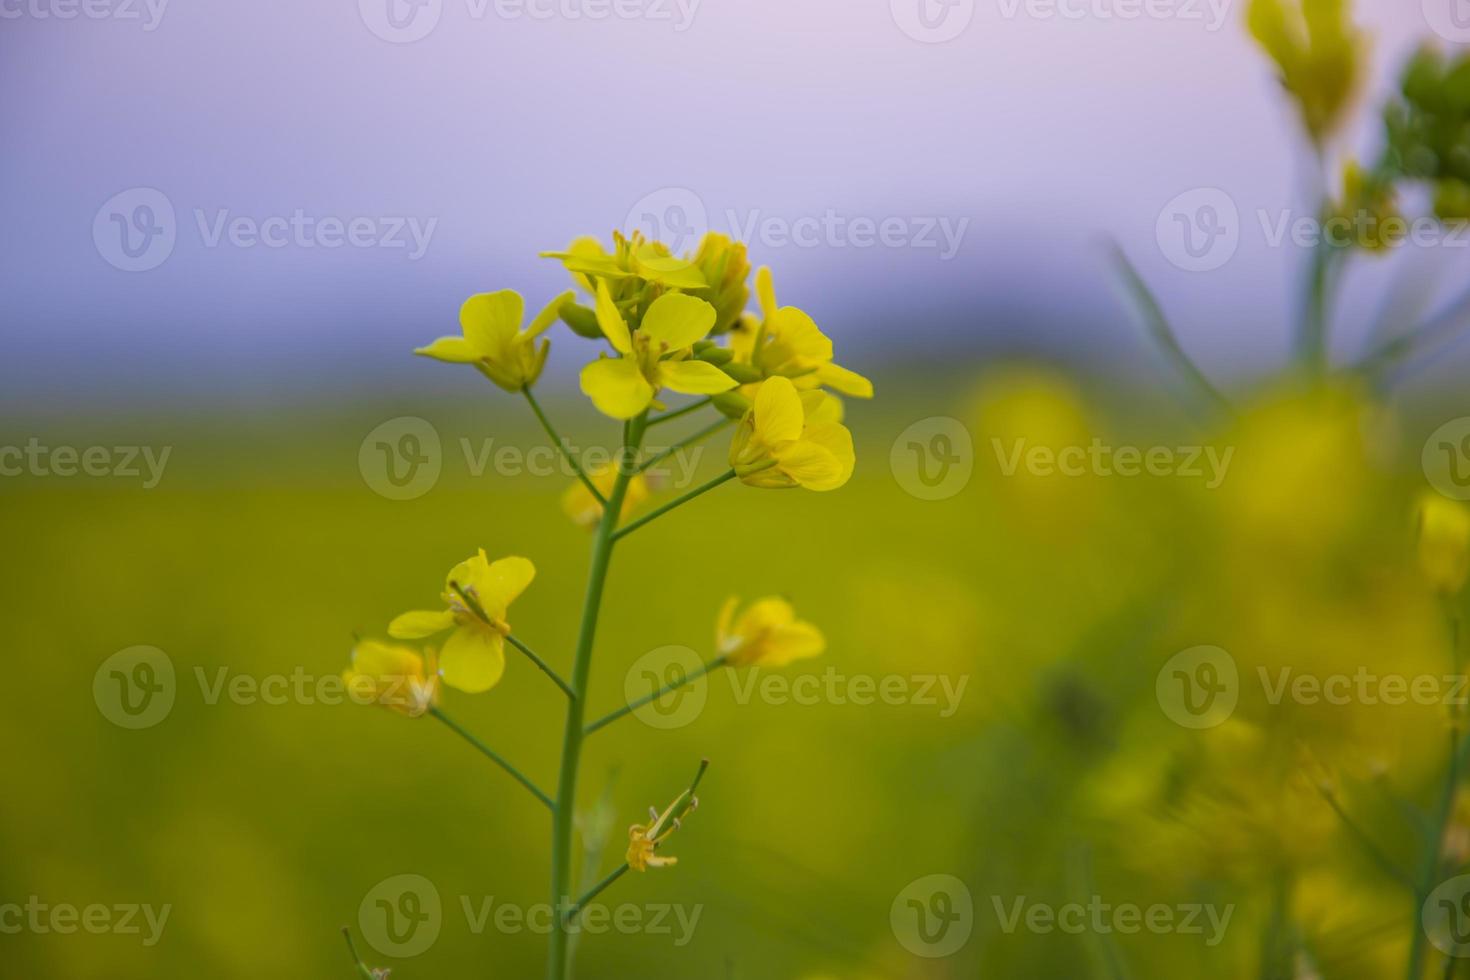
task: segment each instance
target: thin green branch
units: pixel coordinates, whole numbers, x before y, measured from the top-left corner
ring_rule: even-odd
[[[554,682],[569,698],[575,698],[576,694],[568,683],[547,663],[530,648],[512,634],[506,634],[506,640],[524,654]]]
[[[557,433],[528,386],[522,388],[522,393],[554,445],[559,451],[577,476],[599,504],[605,506],[607,502],[605,497],[593,483],[569,447]]]
[[[341,930],[354,963],[360,975],[368,980],[374,980],[374,974],[363,962],[356,948],[350,929],[344,925]]]
[[[436,706],[429,709],[429,713],[462,737],[475,748],[502,768],[554,813],[557,807],[551,798],[502,756],[490,748],[448,716]]]
[[[619,540],[667,513],[732,479],[736,476],[735,469],[730,469],[719,476],[654,510],[635,521],[616,531],[613,535],[613,540]]]
[[[617,880],[631,868],[625,861],[624,863],[592,887],[571,907],[567,911],[564,917],[564,922],[569,926],[573,923],[577,915],[598,895]]]
[[[675,453],[687,448],[712,435],[732,424],[735,420],[727,418],[723,418],[673,445],[642,463],[634,470],[635,474],[642,474]]]
[[[1211,403],[1228,414],[1233,414],[1233,408],[1229,400],[1206,376],[1183,349],[1174,330],[1155,295],[1120,246],[1115,243],[1111,246],[1112,255],[1126,287],[1149,334],[1176,370],[1201,394]]]
[[[1449,339],[1455,333],[1470,324],[1470,290],[1468,290],[1439,313],[1433,316],[1411,331],[1381,344],[1359,362],[1359,370],[1367,374],[1376,375],[1427,349],[1432,348]]]
[[[695,681],[728,662],[728,655],[722,655],[702,665],[695,671],[676,681],[665,685],[657,691],[631,702],[587,725],[583,731],[584,736],[591,734],[646,705]]]
[[[705,397],[678,409],[669,411],[650,419],[647,423],[648,428],[679,418],[696,411],[710,404],[714,400],[710,397]]]

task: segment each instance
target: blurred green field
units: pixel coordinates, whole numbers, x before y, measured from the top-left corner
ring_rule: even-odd
[[[738,703],[725,673],[712,679],[706,709],[692,725],[660,732],[631,717],[592,737],[583,764],[583,806],[607,788],[613,805],[608,869],[619,859],[626,826],[674,798],[702,756],[712,760],[697,812],[668,846],[678,867],[624,877],[604,900],[702,907],[690,943],[649,934],[585,936],[577,958],[580,977],[848,978],[1254,976],[1262,938],[1287,902],[1323,977],[1378,977],[1401,961],[1414,910],[1359,851],[1321,798],[1300,786],[1300,747],[1339,776],[1366,826],[1412,860],[1394,800],[1429,802],[1444,716],[1433,708],[1280,710],[1245,695],[1231,723],[1202,734],[1171,723],[1155,699],[1156,674],[1174,652],[1202,643],[1226,647],[1240,663],[1439,670],[1445,656],[1438,609],[1414,574],[1411,502],[1422,482],[1412,430],[1344,395],[1271,394],[1211,440],[1236,447],[1231,472],[1218,491],[1186,478],[1004,476],[990,441],[1180,443],[1200,436],[1154,424],[1048,371],[1019,368],[848,409],[860,449],[856,478],[836,494],[762,492],[731,484],[639,532],[617,548],[594,666],[592,716],[620,705],[627,668],[649,649],[677,643],[711,656],[714,616],[725,596],[783,594],[829,635],[829,653],[785,673],[964,677],[964,696],[950,718],[937,705]],[[355,634],[380,637],[392,615],[435,602],[445,570],[477,548],[532,557],[540,574],[511,612],[516,631],[563,671],[569,668],[589,541],[558,509],[565,478],[470,476],[457,439],[538,444],[521,403],[467,382],[457,405],[384,405],[256,419],[58,425],[40,435],[51,442],[172,444],[170,467],[156,490],[122,479],[19,478],[0,482],[7,629],[22,684],[0,721],[8,751],[0,827],[0,901],[172,905],[162,942],[146,948],[136,935],[0,936],[6,977],[351,977],[339,931],[378,881],[407,872],[430,878],[446,903],[439,941],[412,960],[363,955],[400,976],[536,977],[542,971],[544,936],[470,928],[459,898],[531,905],[546,900],[548,818],[533,800],[438,723],[356,705],[207,703],[197,676],[337,675]],[[561,695],[514,652],[503,684],[484,696],[446,692],[445,710],[551,788],[560,745]],[[1113,902],[1217,902],[1237,907],[1219,946],[1192,935],[1004,932],[996,903],[1072,901],[1096,893]],[[357,469],[359,443],[376,423],[404,413],[428,417],[445,440],[444,475],[425,497],[394,502],[371,492]],[[110,724],[93,701],[93,674],[111,653],[141,643],[165,650],[178,670],[178,699],[165,722],[134,732]],[[975,473],[963,492],[942,502],[916,499],[893,476],[888,453],[902,430],[936,414],[961,418],[975,436]],[[974,899],[973,936],[949,958],[913,956],[890,927],[890,906],[911,881],[939,872],[963,879]],[[575,440],[595,431],[584,404],[549,403]],[[717,473],[726,443],[717,440],[701,467]]]

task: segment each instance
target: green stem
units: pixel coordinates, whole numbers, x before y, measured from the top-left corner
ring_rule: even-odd
[[[1112,250],[1116,264],[1153,340],[1180,374],[1208,401],[1229,415],[1234,412],[1228,399],[1206,376],[1185,351],[1156,296],[1120,247],[1115,244]]]
[[[1384,873],[1414,892],[1418,889],[1412,876],[1401,868],[1383,851],[1366,831],[1352,819],[1332,792],[1318,785],[1318,791],[1346,828]]]
[[[618,540],[669,512],[728,481],[736,476],[735,470],[731,469],[721,475],[654,510],[628,525],[616,531],[613,535],[613,540]]]
[[[608,501],[592,482],[581,466],[579,460],[575,457],[551,424],[529,387],[523,387],[522,392],[533,411],[553,443],[573,470],[577,477],[599,503],[605,506]]]
[[[692,683],[710,672],[724,665],[728,660],[728,655],[721,655],[680,680],[667,684],[660,689],[646,696],[633,701],[587,725],[582,732],[585,737],[673,691]]]
[[[508,634],[505,639],[523,653],[539,668],[570,698],[575,698],[576,694],[568,683],[548,664],[531,649],[512,634]]]
[[[373,976],[372,972],[363,962],[357,950],[349,928],[344,926],[341,931],[345,939],[351,956],[359,972],[359,975],[369,980],[373,980]]]
[[[567,926],[571,924],[583,908],[630,869],[628,863],[624,863],[588,890],[568,911],[565,918]]]
[[[733,423],[733,419],[725,418],[699,431],[679,442],[674,444],[638,466],[634,474],[642,474],[678,451],[685,449],[714,434]]]
[[[551,798],[504,758],[462,727],[436,706],[429,709],[428,713],[438,719],[507,772],[546,806],[554,810],[555,805]]]
[[[1303,319],[1298,339],[1297,352],[1300,363],[1311,375],[1320,377],[1327,370],[1328,354],[1329,283],[1335,252],[1334,248],[1324,240],[1314,247],[1309,268]]]
[[[648,421],[647,426],[652,427],[681,417],[701,409],[712,402],[712,398],[705,397],[679,409],[666,412]]]
[[[577,780],[583,738],[584,708],[598,619],[605,583],[616,538],[616,527],[631,477],[631,466],[619,464],[612,490],[595,531],[588,577],[571,681],[574,696],[568,701],[556,803],[553,809],[551,871],[551,902],[554,910],[561,910],[569,898],[573,825]],[[566,980],[569,968],[568,933],[561,914],[553,914],[549,946],[547,975],[550,980]],[[620,463],[632,459],[641,444],[647,416],[640,416],[626,425]]]

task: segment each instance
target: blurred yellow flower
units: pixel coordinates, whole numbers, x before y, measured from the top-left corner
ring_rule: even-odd
[[[574,480],[561,497],[563,511],[576,525],[591,529],[602,519],[603,506],[580,480]],[[637,474],[630,479],[619,518],[624,521],[646,501],[650,493],[649,481],[643,474]],[[609,463],[593,470],[587,475],[605,499],[611,494],[617,475],[617,465]]]
[[[762,377],[782,376],[793,379],[799,388],[809,389],[824,386],[846,395],[862,398],[873,398],[873,385],[868,379],[833,362],[833,345],[807,313],[795,307],[782,307],[777,304],[770,268],[763,266],[756,273],[756,285],[763,318],[758,322],[752,317],[744,317],[731,334],[731,347],[736,363],[747,365],[759,371]]]
[[[499,682],[504,670],[504,639],[512,630],[504,620],[509,606],[535,578],[534,564],[522,557],[506,557],[490,563],[483,548],[478,554],[455,566],[447,577],[443,598],[448,608],[441,611],[411,611],[398,616],[389,625],[389,634],[398,639],[418,639],[454,628],[440,655],[440,672],[447,684],[463,691],[479,694]]]
[[[377,704],[409,717],[418,717],[439,702],[439,689],[433,650],[422,655],[412,647],[365,639],[354,646],[349,667],[343,671],[343,678],[353,699]]]
[[[811,623],[797,619],[792,604],[778,596],[758,599],[737,616],[740,600],[732,596],[726,601],[719,614],[716,631],[717,650],[730,666],[782,667],[796,660],[818,656],[825,650],[826,642],[820,630]]]
[[[535,383],[542,371],[549,351],[549,340],[538,338],[559,315],[563,305],[572,299],[573,294],[569,291],[555,298],[539,313],[525,330],[520,330],[524,312],[523,298],[512,289],[473,295],[461,306],[460,317],[463,337],[442,337],[426,347],[415,349],[416,354],[451,363],[472,363],[497,385],[509,391],[518,391]]]
[[[1459,593],[1470,574],[1470,512],[1463,505],[1433,492],[1426,492],[1420,500],[1418,515],[1418,553],[1421,570],[1435,590],[1447,594]]]
[[[831,420],[830,397],[817,390],[798,393],[791,380],[778,376],[764,380],[736,433],[729,453],[729,463],[746,485],[764,488],[786,488],[799,486],[818,491],[834,490],[846,484],[854,469],[855,457],[851,434],[841,423]]]
[[[1298,104],[1304,125],[1314,144],[1321,145],[1339,126],[1357,90],[1362,72],[1363,37],[1350,21],[1348,0],[1253,0],[1247,14],[1249,30],[1278,66],[1282,85]]]
[[[666,293],[651,303],[636,331],[631,330],[618,308],[605,281],[597,284],[596,318],[600,327],[620,358],[599,357],[581,372],[581,387],[601,412],[617,419],[631,419],[647,409],[663,386],[678,393],[712,395],[736,387],[736,382],[714,365],[691,357],[693,345],[706,337],[715,321],[715,309],[706,301],[680,293]]]

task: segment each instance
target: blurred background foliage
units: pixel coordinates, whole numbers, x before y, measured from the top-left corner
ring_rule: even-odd
[[[1257,976],[1263,939],[1284,921],[1299,933],[1302,977],[1377,978],[1399,972],[1418,913],[1328,806],[1330,791],[1397,862],[1417,866],[1415,808],[1430,809],[1444,764],[1446,713],[1440,706],[1268,705],[1255,669],[1444,675],[1450,666],[1443,612],[1414,564],[1414,500],[1424,485],[1417,450],[1445,412],[1399,413],[1345,385],[1265,387],[1232,420],[1192,429],[1153,396],[1034,363],[1011,363],[963,376],[878,375],[879,400],[848,406],[860,461],[853,483],[835,494],[771,494],[731,484],[629,538],[616,554],[592,681],[594,715],[621,704],[624,672],[646,650],[678,643],[710,656],[715,613],[725,596],[783,593],[829,634],[829,653],[790,672],[968,677],[958,712],[945,719],[937,706],[738,703],[722,674],[693,725],[661,733],[630,717],[590,740],[582,802],[610,793],[613,836],[684,786],[695,759],[712,759],[699,810],[676,839],[677,868],[623,878],[606,900],[704,905],[690,945],[651,935],[586,937],[579,975],[845,978]],[[172,903],[165,942],[145,950],[134,936],[5,936],[5,976],[185,976],[350,976],[339,934],[373,884],[398,873],[426,875],[446,899],[446,926],[428,953],[393,965],[395,976],[538,976],[544,937],[470,932],[457,896],[531,905],[544,899],[546,817],[537,804],[437,723],[355,705],[206,703],[195,673],[336,675],[355,632],[379,636],[391,615],[435,596],[443,570],[475,546],[534,558],[540,576],[514,609],[516,630],[561,669],[568,665],[589,539],[558,510],[563,478],[469,476],[457,441],[539,444],[524,407],[470,378],[445,380],[453,403],[377,404],[249,418],[114,419],[114,441],[174,445],[167,477],[152,491],[124,481],[21,478],[0,483],[8,630],[20,682],[0,720],[8,775],[0,811],[0,894],[49,900]],[[1094,893],[1113,903],[1214,902],[1238,907],[1219,948],[1197,936],[1005,934],[991,903],[1083,901]],[[1228,478],[1214,491],[1195,478],[1004,475],[997,444],[1087,445],[1095,436],[1112,445],[1234,447]],[[548,786],[554,782],[561,696],[523,660],[512,659],[504,683],[482,697],[446,692],[446,709]],[[376,423],[404,413],[428,417],[444,438],[445,473],[426,497],[399,503],[375,495],[358,475],[357,446]],[[142,732],[114,728],[91,701],[91,675],[110,653],[137,643],[163,648],[179,670],[179,699],[165,722]],[[941,871],[963,879],[975,898],[975,935],[955,957],[924,961],[904,951],[889,928],[889,904],[911,880]],[[1227,648],[1243,676],[1240,705],[1225,725],[1199,732],[1173,724],[1155,699],[1155,676],[1173,653],[1202,643]],[[910,423],[939,414],[961,419],[974,437],[974,474],[962,493],[941,502],[911,497],[887,465],[893,443]],[[574,440],[608,433],[586,405],[546,396]],[[54,444],[108,442],[95,426],[42,434]],[[721,467],[725,443],[714,442],[701,469]]]

